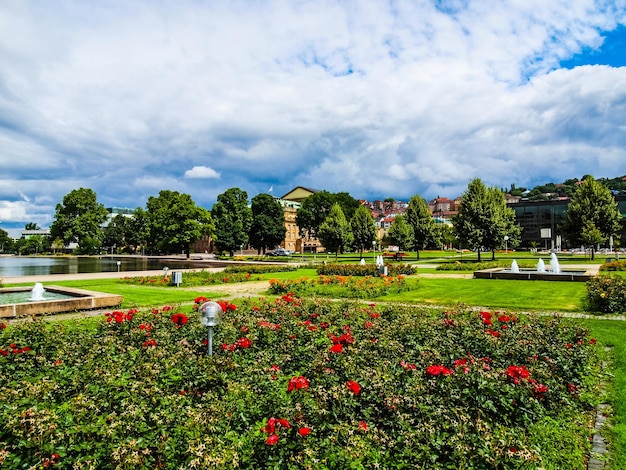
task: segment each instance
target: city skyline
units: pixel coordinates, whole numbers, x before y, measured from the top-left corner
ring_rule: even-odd
[[[197,204],[210,209],[219,193],[237,186],[252,196],[270,190],[278,197],[297,185],[334,192],[344,191],[363,199],[460,196],[471,178],[479,177],[489,185],[534,186],[592,174],[597,178],[626,174],[626,13],[622,0],[604,2],[601,7],[591,0],[539,2],[437,0],[398,3],[321,1],[283,2],[216,1],[207,6],[190,0],[175,2],[46,2],[9,0],[0,4],[0,122],[0,229],[23,228],[28,221],[47,227],[64,195],[83,186],[94,190],[105,207],[143,207],[148,197],[166,189],[189,193]]]

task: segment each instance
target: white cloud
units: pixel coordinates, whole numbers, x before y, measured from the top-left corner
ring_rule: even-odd
[[[5,184],[0,181],[0,202],[20,200],[16,187],[34,201],[47,201],[39,211],[49,211],[69,190],[91,186],[106,205],[136,207],[163,188],[188,192],[199,202],[209,207],[220,190],[237,185],[253,196],[272,184],[287,191],[297,185],[348,192],[357,197],[381,196],[408,197],[414,194],[455,196],[476,175],[497,186],[530,184],[591,174],[606,177],[626,173],[626,139],[625,134],[626,68],[590,67],[562,70],[558,63],[587,47],[600,47],[600,32],[624,22],[623,0],[608,1],[600,9],[593,0],[471,1],[346,2],[331,0],[304,2],[244,1],[199,3],[194,1],[83,2],[62,0],[51,6],[43,2],[9,0],[0,4],[0,115],[0,164]],[[219,179],[220,188],[192,184],[196,178]]]
[[[209,167],[203,166],[194,166],[191,170],[187,170],[184,174],[185,178],[198,179],[219,179],[220,174],[213,169]]]

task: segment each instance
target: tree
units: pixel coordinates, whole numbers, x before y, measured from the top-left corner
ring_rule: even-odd
[[[417,259],[419,259],[419,251],[427,246],[428,243],[438,244],[436,225],[431,213],[425,200],[417,194],[410,198],[406,213],[407,222],[411,227],[413,231],[413,238],[414,244],[417,254]]]
[[[78,246],[78,252],[88,254],[99,252],[103,237],[102,224],[106,221],[107,211],[103,205],[97,202],[96,193],[90,188],[80,188],[65,195],[61,204],[57,204],[54,220],[50,228],[50,235],[52,239],[60,238],[65,245],[75,242]]]
[[[21,255],[25,255],[40,254],[50,250],[50,242],[49,238],[41,235],[35,235],[27,238],[22,238],[18,240],[15,244],[15,250]]]
[[[10,251],[13,247],[13,239],[10,237],[8,232],[2,229],[0,229],[0,252],[5,252]]]
[[[301,206],[298,210],[296,216],[296,224],[300,232],[306,239],[318,238],[318,232],[320,227],[327,217],[334,202],[333,195],[327,191],[321,191],[311,195],[302,202]]]
[[[487,188],[478,177],[469,182],[468,187],[461,198],[458,214],[453,218],[454,230],[455,234],[464,245],[477,251],[479,261],[481,261],[481,249],[486,248],[492,250],[492,259],[495,258],[495,249],[504,245],[504,236],[508,236],[510,245],[515,247],[519,240],[521,229],[515,222],[515,214],[513,210],[507,207],[503,193],[497,188]]]
[[[148,243],[148,213],[143,209],[139,207],[135,209],[133,216],[129,219],[128,224],[126,238],[127,250],[136,254],[139,249],[143,255],[144,250]]]
[[[211,214],[215,223],[215,245],[221,251],[228,251],[232,257],[235,251],[248,243],[248,235],[252,221],[252,214],[251,210],[248,206],[248,197],[246,192],[236,188],[230,188],[218,196],[217,201],[211,210]]]
[[[268,194],[260,194],[251,199],[251,204],[252,220],[249,235],[249,242],[251,246],[264,254],[267,249],[273,249],[285,239],[286,229],[284,222],[284,212],[282,207],[278,201]]]
[[[575,246],[585,244],[592,246],[592,257],[594,254],[593,247],[598,244],[604,243],[612,236],[616,237],[620,230],[620,222],[622,217],[616,202],[609,189],[587,174],[578,186],[572,198],[567,207],[561,228],[566,238],[570,244]]]
[[[114,217],[104,229],[103,246],[111,250],[111,254],[115,249],[119,250],[126,248],[128,244],[127,240],[130,229],[130,223],[131,219],[121,214],[119,214]]]
[[[30,222],[25,225],[25,230],[40,230],[40,228],[37,223],[31,222]]]
[[[352,241],[352,234],[350,229],[350,225],[347,221],[343,212],[339,204],[335,203],[331,208],[328,216],[319,228],[318,238],[327,251],[335,252],[337,258],[339,252],[343,252],[349,246]]]
[[[353,238],[352,247],[359,252],[362,257],[364,249],[371,247],[376,238],[376,228],[375,221],[370,211],[367,207],[360,205],[350,220],[350,225]]]
[[[146,206],[146,224],[148,236],[148,243],[151,249],[155,249],[159,252],[170,253],[178,253],[185,252],[189,258],[190,252],[190,245],[199,239],[205,234],[212,234],[214,229],[210,213],[205,209],[196,205],[189,194],[168,190],[162,190],[157,197],[149,196]]]
[[[351,220],[355,213],[362,205],[358,200],[354,198],[347,192],[340,192],[332,194],[333,202],[339,204],[347,220]]]
[[[449,247],[452,247],[456,240],[454,235],[454,231],[452,226],[448,224],[442,223],[436,225],[436,229],[438,233],[437,237],[442,245],[442,249],[445,249]]]
[[[398,246],[400,250],[408,250],[414,246],[414,238],[413,229],[406,221],[405,217],[402,215],[397,215],[391,225],[387,233],[387,238],[390,243]]]

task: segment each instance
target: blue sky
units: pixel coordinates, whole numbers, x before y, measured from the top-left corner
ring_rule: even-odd
[[[626,175],[626,0],[502,0],[342,1],[329,0],[275,1],[219,0],[201,3],[194,0],[79,1],[3,0],[0,9],[0,229],[16,229],[31,221],[48,228],[64,195],[80,187],[92,188],[105,206],[139,207],[164,188],[191,194],[196,203],[210,209],[219,194],[234,186],[246,190],[250,198],[271,188],[277,197],[298,185],[335,192],[346,191],[359,199],[458,196],[475,176],[494,186],[531,186],[583,176],[609,177]]]

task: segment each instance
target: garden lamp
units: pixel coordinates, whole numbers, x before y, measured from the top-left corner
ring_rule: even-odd
[[[209,301],[202,304],[198,309],[200,322],[208,328],[208,333],[207,338],[208,342],[207,349],[208,355],[212,356],[213,327],[218,325],[221,320],[221,315],[223,311],[220,305],[217,302]]]

